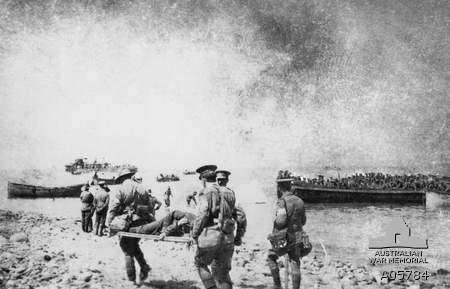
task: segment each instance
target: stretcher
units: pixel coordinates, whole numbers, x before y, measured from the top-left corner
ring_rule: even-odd
[[[138,238],[148,240],[152,240],[166,242],[184,243],[189,244],[191,241],[191,239],[187,237],[181,237],[167,236],[162,240],[161,241],[161,236],[157,235],[144,234],[125,232],[121,231],[116,234],[120,237],[125,237]]]

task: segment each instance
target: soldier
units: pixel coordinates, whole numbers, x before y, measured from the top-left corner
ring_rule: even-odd
[[[92,229],[92,220],[93,202],[94,198],[92,193],[89,191],[90,187],[88,183],[82,187],[82,191],[80,197],[81,201],[82,227],[83,232],[90,232]]]
[[[116,179],[116,183],[123,183],[111,201],[111,205],[109,210],[108,225],[110,228],[111,223],[116,216],[123,214],[128,214],[131,218],[130,230],[134,227],[141,226],[155,220],[150,214],[150,204],[148,192],[142,185],[142,178],[140,174],[131,172],[129,169],[124,169]],[[125,256],[125,262],[126,272],[129,280],[135,283],[136,279],[136,274],[134,260],[135,258],[141,268],[139,277],[141,282],[146,279],[151,268],[147,263],[139,246],[139,238],[120,237],[120,246]]]
[[[192,232],[193,241],[197,248],[195,255],[195,262],[200,278],[206,289],[232,289],[232,283],[229,274],[231,267],[231,260],[234,250],[234,244],[235,240],[234,235],[236,210],[235,205],[235,198],[234,194],[231,190],[219,187],[216,183],[216,176],[215,171],[218,167],[214,165],[207,165],[197,169],[196,172],[200,174],[199,178],[203,183],[203,188],[199,195],[199,216],[196,218]],[[211,265],[211,272],[208,267]]]
[[[273,245],[269,252],[267,262],[273,278],[274,284],[274,289],[281,289],[281,283],[278,264],[277,261],[278,257],[287,254],[291,265],[291,269],[293,289],[299,289],[301,280],[300,266],[301,250],[301,236],[302,228],[306,222],[306,218],[304,204],[302,200],[291,192],[291,185],[292,179],[277,179],[279,193],[278,198],[277,207],[272,236],[276,235],[286,239],[282,243],[287,243],[286,247],[276,248]],[[283,232],[287,234],[279,234]]]
[[[168,208],[170,207],[170,199],[172,196],[172,194],[170,186],[169,186],[167,190],[164,193],[163,199],[165,204],[165,207]]]
[[[242,237],[245,235],[247,223],[246,215],[243,209],[240,205],[237,205],[233,218],[237,220],[237,230],[235,240],[235,245],[240,246],[242,243]],[[219,185],[221,191],[225,190],[235,195],[234,191],[231,190],[228,186],[230,172],[225,170],[217,170],[216,173],[217,184]]]
[[[161,203],[156,197],[152,195],[152,192],[150,188],[148,191],[148,192],[150,200],[150,205],[151,203],[150,210],[150,214],[155,217],[156,215],[156,211],[159,210],[162,205],[162,201]]]
[[[95,221],[96,227],[95,231],[95,235],[103,236],[103,230],[105,226],[106,218],[108,210],[109,200],[109,189],[106,185],[105,181],[99,181],[98,184],[99,187],[94,197],[94,201],[95,215],[96,216]]]
[[[187,205],[189,208],[192,201],[197,207],[197,202],[195,196],[196,198],[197,193],[195,190],[192,194],[188,194],[188,196],[186,198]]]
[[[181,236],[185,233],[189,233],[192,227],[193,223],[195,219],[195,215],[190,213],[174,210],[162,219],[140,226],[131,228],[130,232],[136,233],[156,235],[160,235],[162,241],[165,236]]]

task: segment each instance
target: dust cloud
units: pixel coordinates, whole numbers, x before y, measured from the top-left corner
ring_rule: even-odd
[[[0,167],[7,169],[60,167],[75,158],[85,156],[120,163],[131,163],[143,168],[190,168],[207,162],[235,168],[317,166],[421,166],[449,162],[449,58],[448,1],[288,1],[230,1],[226,3],[215,1],[85,1],[27,1],[1,2],[0,29]]]

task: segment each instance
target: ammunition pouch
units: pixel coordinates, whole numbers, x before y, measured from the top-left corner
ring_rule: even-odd
[[[274,250],[279,251],[286,249],[288,245],[287,234],[287,228],[277,232],[269,234],[267,238],[270,242]]]
[[[234,233],[235,227],[235,221],[232,219],[225,219],[223,222],[222,227],[221,229],[223,233],[227,234],[231,234]]]
[[[299,231],[301,232],[296,232],[296,244],[297,242],[300,244],[301,252],[301,257],[303,257],[309,254],[312,250],[312,245],[309,239],[309,238],[308,234],[304,231]]]
[[[215,226],[205,228],[199,236],[197,242],[198,240],[198,247],[201,249],[210,249],[232,244],[234,244],[234,234],[225,234],[219,226],[215,224]]]

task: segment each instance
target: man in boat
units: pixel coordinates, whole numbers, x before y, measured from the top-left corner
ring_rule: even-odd
[[[300,265],[301,253],[301,235],[302,229],[306,222],[305,210],[303,201],[292,193],[291,188],[292,178],[283,178],[277,180],[279,194],[278,195],[277,207],[273,229],[273,233],[269,236],[272,246],[268,254],[267,263],[272,275],[274,284],[274,289],[281,289],[281,283],[279,269],[277,261],[279,257],[288,254],[289,261],[291,266],[292,289],[299,289],[301,281]],[[284,246],[277,246],[273,244],[287,244]]]
[[[105,227],[106,218],[108,210],[109,200],[109,189],[106,185],[105,181],[98,181],[98,189],[94,197],[95,219],[95,235],[103,236],[103,231]]]
[[[197,193],[195,190],[192,194],[188,194],[188,196],[186,198],[187,205],[189,208],[192,201],[197,207],[197,203],[196,198]]]
[[[93,195],[90,191],[90,187],[88,183],[82,187],[82,191],[80,196],[81,202],[82,225],[82,227],[83,232],[88,232],[92,231],[92,213],[94,209],[93,203],[94,199]]]
[[[115,196],[111,200],[108,219],[109,228],[115,217],[126,214],[130,219],[129,230],[134,228],[154,221],[153,217],[150,213],[151,204],[148,192],[142,185],[142,176],[137,172],[135,173],[126,168],[119,175],[116,179],[116,183],[122,183]],[[151,269],[145,260],[144,255],[139,246],[139,238],[120,237],[120,246],[125,256],[125,264],[127,276],[130,281],[136,283],[136,273],[134,259],[138,262],[140,269],[139,277],[141,282],[147,278],[148,274]]]
[[[234,250],[234,244],[235,240],[234,233],[236,220],[232,217],[236,215],[235,201],[235,197],[232,191],[216,185],[216,172],[217,166],[213,165],[205,165],[195,171],[200,174],[199,178],[203,184],[203,188],[199,195],[199,214],[194,223],[192,234],[193,242],[196,247],[195,260],[194,262],[205,289],[232,289],[232,282],[229,273],[231,266],[231,260]],[[208,267],[211,266],[211,271]]]
[[[130,232],[135,233],[155,235],[160,235],[160,239],[163,240],[165,236],[182,236],[186,233],[188,233],[191,231],[193,223],[195,219],[195,215],[194,214],[181,211],[175,209],[163,218],[159,220],[140,226],[130,228]]]

